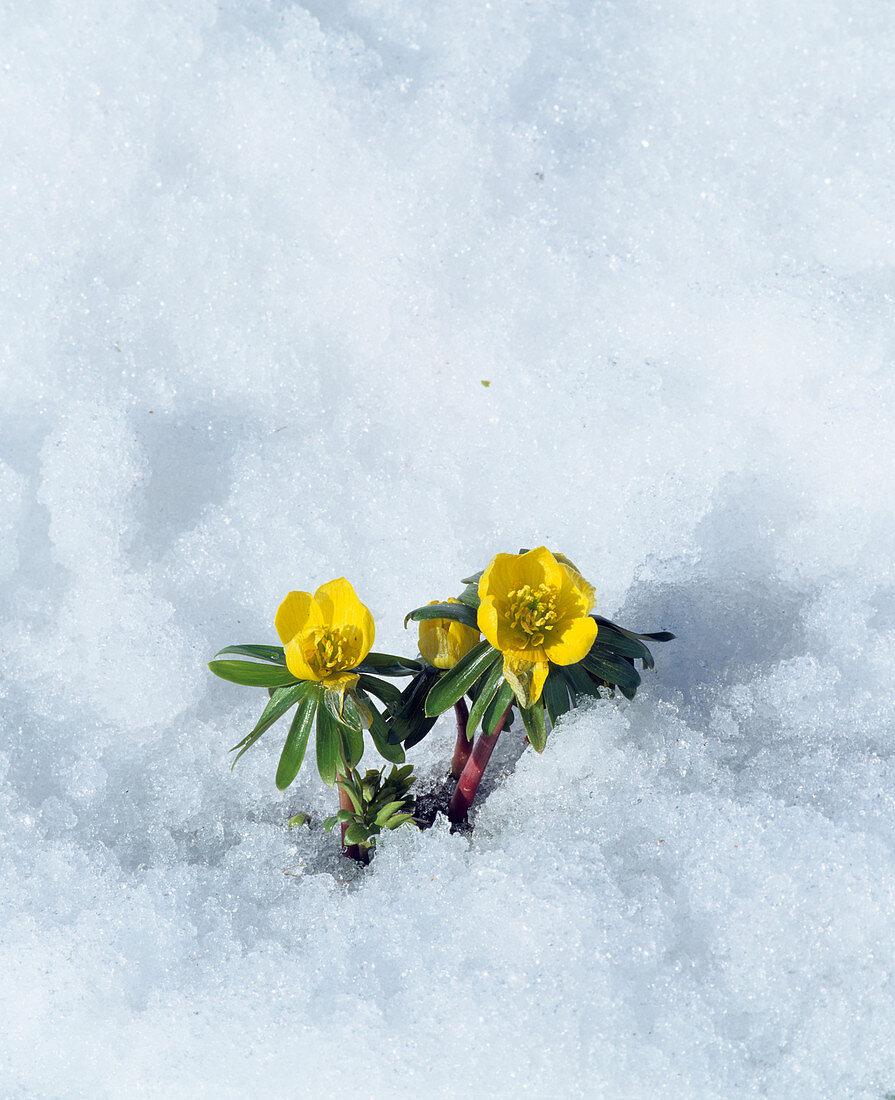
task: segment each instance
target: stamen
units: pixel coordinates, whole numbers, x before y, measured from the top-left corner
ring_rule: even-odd
[[[530,584],[508,592],[508,617],[512,625],[527,635],[530,646],[539,646],[544,644],[546,634],[552,631],[557,619],[555,608],[555,594],[546,585],[542,584],[533,590]]]
[[[329,673],[342,671],[348,667],[352,662],[350,631],[343,628],[331,628],[319,631],[314,638],[313,647],[311,658],[316,666],[319,673],[324,676]]]

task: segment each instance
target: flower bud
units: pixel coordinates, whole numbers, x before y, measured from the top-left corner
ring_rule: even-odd
[[[422,656],[431,666],[445,670],[453,668],[480,640],[479,632],[464,624],[449,619],[430,619],[419,622],[419,649]],[[461,603],[457,599],[452,598],[445,601],[432,600],[429,604],[438,602]]]

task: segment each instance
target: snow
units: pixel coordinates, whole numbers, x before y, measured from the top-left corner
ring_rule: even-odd
[[[895,861],[892,339],[895,26],[884,0],[627,4],[573,0],[351,0],[82,3],[9,3],[0,16],[0,189],[0,727],[0,953],[0,1095],[12,1097],[495,1096],[813,1100],[895,1093]],[[260,713],[263,693],[215,681],[203,665],[225,643],[274,641],[273,615],[284,594],[346,574],[376,617],[378,650],[413,653],[405,611],[449,594],[495,553],[544,543],[571,557],[597,588],[599,612],[640,630],[674,630],[633,704],[587,706],[559,722],[541,758],[509,736],[498,748],[472,836],[404,830],[386,838],[368,870],[348,865],[320,827],[285,829],[292,813],[332,813],[334,797],[307,768],[283,795],[273,785],[281,727],[274,727],[230,774],[227,752]],[[447,718],[411,755],[423,782],[441,774],[453,739]]]

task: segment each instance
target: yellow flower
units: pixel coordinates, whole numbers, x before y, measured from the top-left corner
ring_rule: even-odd
[[[589,652],[597,633],[597,623],[588,614],[593,601],[593,589],[573,567],[560,561],[543,546],[518,555],[496,554],[479,581],[478,626],[487,641],[504,654],[504,677],[511,686],[520,705],[529,707],[540,699],[550,662],[568,666],[579,661]]]
[[[320,586],[313,595],[307,592],[290,592],[280,605],[275,618],[276,630],[284,646],[287,668],[297,679],[321,682],[327,688],[343,692],[357,683],[358,676],[350,671],[363,661],[372,646],[375,630],[372,614],[359,600],[351,584],[344,578],[338,578]]]
[[[440,669],[451,669],[478,643],[480,637],[479,632],[462,623],[446,619],[421,620],[419,627],[419,649],[422,656],[429,664]],[[450,597],[447,601],[430,601],[430,604],[442,602],[458,604],[462,601]]]
[[[594,587],[581,575],[577,568],[567,557],[562,554],[553,552],[553,555],[557,562],[563,565],[573,581],[588,601],[588,611],[593,610],[596,604]]]

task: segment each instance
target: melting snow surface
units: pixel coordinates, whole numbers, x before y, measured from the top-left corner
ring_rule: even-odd
[[[879,1099],[895,1088],[895,604],[893,494],[893,354],[895,21],[886,0],[680,0],[648,5],[570,0],[218,0],[51,4],[19,0],[0,14],[0,291],[0,859],[0,1094],[5,1097],[469,1097]],[[285,727],[274,727],[230,774],[226,750],[250,728],[265,695],[214,680],[203,665],[225,643],[274,641],[273,614],[283,594],[347,574],[377,620],[377,649],[413,653],[404,611],[450,593],[495,552],[545,543],[569,555],[597,587],[600,612],[639,630],[673,630],[634,704],[588,706],[560,721],[542,757],[505,737],[469,838],[436,828],[388,836],[368,870],[348,866],[320,828],[285,829],[291,813],[332,813],[333,795],[308,767],[283,795],[272,782]],[[441,774],[453,740],[447,718],[411,755],[424,782]]]

